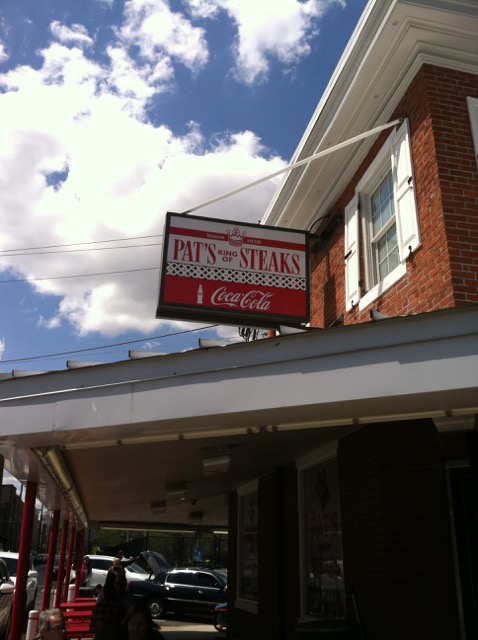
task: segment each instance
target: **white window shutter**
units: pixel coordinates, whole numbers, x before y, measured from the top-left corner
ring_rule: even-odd
[[[393,140],[393,148],[392,163],[395,189],[397,225],[398,229],[398,241],[401,261],[404,262],[410,254],[420,245],[420,241],[412,164],[408,120],[404,121]]]
[[[478,99],[470,97],[467,97],[467,102],[470,121],[475,154],[475,158],[478,167]]]
[[[359,274],[359,217],[358,198],[356,195],[351,202],[345,207],[345,294],[346,298],[345,303],[346,310],[350,311],[354,306],[358,304],[360,297]]]

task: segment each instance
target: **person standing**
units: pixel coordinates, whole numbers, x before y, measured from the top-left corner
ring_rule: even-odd
[[[90,621],[90,631],[95,635],[107,621],[114,619],[121,620],[125,613],[125,608],[118,597],[115,584],[116,576],[114,572],[110,571],[107,575],[101,598],[98,599],[93,609]]]
[[[91,560],[90,560],[89,556],[85,556],[80,570],[80,581],[79,586],[82,587],[87,586],[87,583],[92,574]]]

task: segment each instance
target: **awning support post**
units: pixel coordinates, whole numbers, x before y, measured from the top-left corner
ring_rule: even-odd
[[[26,604],[26,589],[30,558],[31,545],[37,488],[37,482],[28,481],[26,487],[25,502],[23,508],[20,537],[19,555],[16,580],[10,636],[10,640],[20,640],[22,635]]]
[[[53,514],[53,518],[50,531],[47,560],[47,564],[45,574],[44,591],[42,601],[42,610],[50,609],[50,602],[52,582],[52,576],[55,557],[56,545],[58,535],[60,516],[60,510],[56,509]]]
[[[65,571],[65,576],[63,588],[63,594],[62,601],[67,603],[68,599],[69,587],[71,571],[71,567],[73,558],[73,552],[76,533],[76,527],[74,524],[71,529],[70,534],[68,549],[67,559]]]
[[[58,570],[56,591],[54,604],[55,608],[59,607],[61,602],[62,588],[64,576],[65,562],[65,555],[69,525],[68,519],[64,519],[62,526],[62,531],[60,547],[59,562]]]

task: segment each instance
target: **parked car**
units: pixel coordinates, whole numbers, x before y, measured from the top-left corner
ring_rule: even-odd
[[[172,570],[172,566],[161,553],[154,551],[147,550],[140,553],[137,563],[147,571],[150,576],[156,576],[162,573],[165,573]]]
[[[35,565],[40,564],[47,564],[48,554],[44,553],[36,553],[33,558],[32,558]]]
[[[14,589],[14,584],[10,577],[6,563],[0,559],[0,639],[5,640],[8,636],[10,627],[11,617],[13,607]]]
[[[129,591],[134,598],[146,602],[154,619],[165,617],[167,613],[172,612],[190,615],[203,615],[210,618],[212,609],[217,605],[226,601],[227,572],[223,570],[183,569],[176,569],[160,574],[152,579],[140,581],[135,580],[128,582]]]
[[[34,568],[33,561],[29,557],[26,592],[26,610],[29,611],[34,609],[38,590],[38,571]],[[7,567],[10,579],[15,586],[16,582],[19,556],[17,552],[0,551],[0,559],[2,559]]]
[[[52,571],[52,576],[55,581],[58,577],[59,568],[60,560],[60,556],[56,554]],[[64,561],[63,572],[63,576],[65,575],[66,571],[66,561],[67,559],[65,555]]]
[[[140,553],[140,559],[124,567],[127,580],[147,580],[151,575],[155,575],[161,571],[161,565],[158,564],[158,559],[154,556],[155,552],[147,552]],[[92,572],[86,583],[86,586],[92,588],[99,584],[104,585],[108,571],[112,564],[115,557],[111,556],[92,554],[87,554],[90,559]],[[74,582],[76,575],[75,571],[71,571],[71,582]]]

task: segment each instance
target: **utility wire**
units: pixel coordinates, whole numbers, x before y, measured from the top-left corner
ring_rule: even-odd
[[[24,250],[24,252],[16,253],[10,253],[4,256],[0,251],[0,257],[14,257],[23,256],[42,255],[61,254],[83,252],[100,251],[135,248],[140,248],[156,246],[160,246],[162,242],[155,242],[157,243],[152,243],[133,245],[125,245],[110,247],[86,248],[82,249],[78,249],[52,250],[39,251],[33,250]]]
[[[193,329],[180,331],[141,339],[115,343],[108,345],[92,347],[74,350],[28,357],[5,360],[1,361],[2,365],[23,362],[61,357],[69,355],[89,352],[121,346],[129,345],[141,342],[145,342],[167,338],[210,329],[217,327],[220,325],[214,324]]]
[[[87,274],[76,274],[60,276],[50,276],[33,278],[0,280],[0,284],[28,282],[32,282],[53,280],[57,280],[79,278],[94,277],[106,275],[116,275],[128,273],[132,273],[156,270],[159,270],[159,267],[146,267],[141,269],[121,270],[106,272],[99,272]]]
[[[46,249],[54,249],[58,248],[78,246],[118,242],[149,239],[163,237],[163,234],[156,234],[152,235],[129,237],[114,239],[101,240],[93,241],[64,244],[40,246],[12,249],[0,250],[0,254],[5,254],[10,252],[25,251],[34,251]]]

